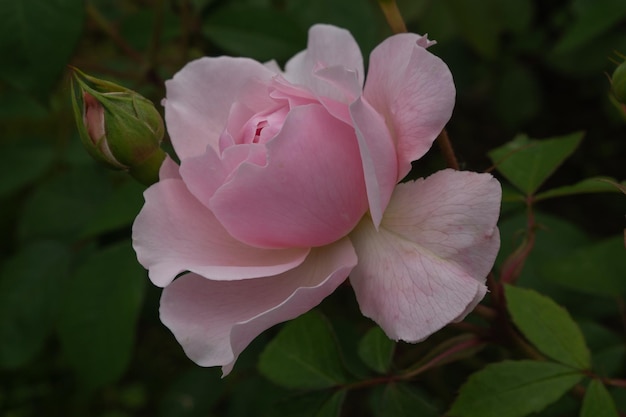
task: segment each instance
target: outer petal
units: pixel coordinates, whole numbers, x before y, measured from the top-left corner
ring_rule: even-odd
[[[420,37],[414,34],[398,34],[387,39],[374,49],[370,57],[367,79],[364,91],[364,96],[380,114],[384,116],[394,135],[397,147],[399,161],[398,180],[404,177],[411,169],[411,161],[417,160],[426,153],[451,116],[455,98],[455,89],[450,71],[445,63],[418,44]]]
[[[154,284],[160,286],[168,285],[180,272],[191,271],[216,280],[233,280],[280,274],[302,263],[310,250],[304,249],[267,250],[251,247],[232,238],[219,223],[210,211],[191,195],[181,180],[169,179],[157,183],[145,191],[144,196],[146,201],[133,226],[133,245],[140,263],[149,270],[149,275]]]
[[[340,101],[345,101],[344,93],[333,85],[322,79],[315,76],[314,72],[330,67],[343,67],[356,72],[358,83],[362,87],[364,78],[363,59],[358,45],[348,30],[329,25],[318,24],[311,27],[309,31],[307,49],[295,56],[287,62],[285,70],[285,78],[293,83],[304,85],[314,91],[318,96],[327,97]],[[352,90],[351,80],[347,80],[345,90]]]
[[[350,276],[362,313],[375,320],[385,331],[390,338],[414,342],[425,338],[450,322],[463,317],[485,294],[484,280],[492,266],[499,248],[499,236],[496,225],[499,214],[501,191],[499,183],[491,175],[445,170],[424,179],[399,185],[390,202],[378,232],[366,218],[351,235],[360,262]]]
[[[159,170],[159,176],[160,180],[171,179],[180,179],[179,168],[178,164],[172,160],[170,156],[167,154]]]
[[[322,246],[339,239],[349,233],[367,210],[367,199],[358,147],[353,128],[331,116],[321,105],[315,104],[295,108],[289,114],[280,133],[267,144],[267,165],[242,164],[231,180],[218,189],[210,201],[211,210],[233,237],[251,245],[270,248]]]
[[[343,282],[356,263],[356,256],[348,239],[343,239],[329,246],[313,250],[302,265],[278,276],[241,281],[221,282],[208,280],[194,274],[187,274],[177,279],[164,290],[161,301],[161,320],[173,332],[189,357],[201,366],[221,366],[225,375],[230,372],[239,354],[260,333],[278,323],[295,318],[317,305]]]
[[[262,64],[251,59],[226,57],[210,58],[205,57],[189,63],[170,80],[166,82],[165,118],[172,143],[180,160],[204,153],[208,144],[217,150],[219,137],[226,124],[231,105],[248,84],[260,81],[268,83],[275,73]]]
[[[397,156],[392,138],[383,118],[361,97],[350,106],[350,111],[358,141],[362,161],[371,216],[375,227],[378,227],[382,219],[383,213],[390,199],[397,182]]]

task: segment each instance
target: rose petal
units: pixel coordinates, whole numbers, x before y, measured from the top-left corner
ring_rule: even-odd
[[[159,180],[172,179],[180,179],[179,168],[178,164],[176,164],[168,154],[166,156],[159,170]]]
[[[234,280],[279,274],[296,266],[303,262],[310,250],[296,248],[280,250],[268,250],[251,247],[232,238],[223,228],[210,211],[191,195],[181,180],[170,179],[163,180],[144,191],[146,203],[133,224],[133,245],[140,263],[149,270],[149,276],[155,285],[164,286],[170,283],[175,276],[185,271],[191,271],[216,280]]]
[[[345,236],[358,222],[367,209],[367,199],[357,141],[352,127],[334,118],[319,104],[296,107],[289,114],[280,133],[267,144],[267,167],[243,163],[229,181],[216,191],[210,202],[210,208],[229,233],[237,239],[250,245],[269,248],[322,246]]]
[[[219,58],[203,58],[190,62],[170,80],[166,82],[165,118],[172,143],[180,160],[204,153],[208,144],[217,150],[220,134],[226,125],[231,106],[235,100],[250,83],[259,82],[269,83],[275,73],[257,61],[245,58],[217,57]]]
[[[232,146],[224,150],[221,157],[209,146],[203,155],[185,159],[181,162],[180,174],[190,192],[201,202],[208,208],[212,197],[217,189],[224,184],[224,183],[237,167],[244,162],[262,165],[266,165],[266,149],[264,145],[258,144],[247,144],[243,145]]]
[[[314,73],[324,68],[333,67],[343,67],[356,72],[359,86],[363,85],[364,76],[363,61],[359,47],[349,31],[330,25],[317,24],[311,27],[309,31],[307,49],[290,59],[287,63],[285,69],[285,78],[293,83],[303,85],[311,89],[318,96],[330,98],[340,101],[345,99],[341,90],[337,90],[335,86],[318,77]],[[352,90],[352,80],[348,80],[344,90]]]
[[[378,227],[382,219],[384,211],[390,199],[397,182],[397,157],[394,144],[389,131],[382,116],[375,111],[365,100],[359,97],[350,107],[350,112],[358,140],[361,158],[365,175],[365,180],[371,216],[375,227]]]
[[[426,153],[451,116],[455,98],[455,89],[451,74],[446,64],[437,57],[418,44],[420,37],[414,34],[398,34],[387,39],[374,49],[370,57],[367,79],[364,91],[364,97],[378,112],[384,116],[397,144],[398,160],[398,178],[402,178],[411,170],[411,162],[418,159]]]
[[[350,236],[360,259],[350,278],[362,312],[380,325],[390,338],[414,342],[425,338],[450,322],[462,318],[485,293],[484,280],[492,266],[499,248],[499,236],[496,224],[498,219],[501,193],[500,185],[491,175],[445,170],[422,180],[398,185],[377,233],[370,220],[364,219]]]
[[[230,372],[238,356],[249,343],[263,331],[278,323],[295,318],[317,305],[343,282],[356,263],[356,256],[348,239],[343,239],[327,247],[314,249],[300,266],[277,276],[240,281],[212,281],[195,274],[185,274],[164,289],[161,300],[161,320],[174,334],[189,357],[201,366],[222,366],[224,376]]]

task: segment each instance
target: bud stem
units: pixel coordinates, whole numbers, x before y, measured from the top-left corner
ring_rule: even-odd
[[[149,186],[155,183],[159,180],[159,170],[167,154],[161,148],[157,148],[148,158],[141,163],[128,169],[129,174],[138,181],[147,186]]]
[[[377,0],[384,14],[389,25],[394,33],[402,33],[407,32],[407,28],[399,10],[397,4],[395,0]]]

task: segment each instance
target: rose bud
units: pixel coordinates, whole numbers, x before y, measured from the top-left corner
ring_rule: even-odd
[[[92,77],[75,69],[72,87],[72,96],[74,112],[81,140],[92,157],[112,169],[128,171],[136,180],[149,185],[157,181],[159,168],[166,155],[160,146],[164,133],[163,120],[151,101],[133,91],[113,83]]]

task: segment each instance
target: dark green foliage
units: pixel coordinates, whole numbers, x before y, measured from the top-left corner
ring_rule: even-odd
[[[308,28],[315,23],[331,23],[350,30],[361,47],[367,67],[369,51],[391,33],[375,0],[6,0],[0,2],[0,314],[0,415],[10,417],[267,417],[536,416],[612,417],[626,413],[623,307],[626,290],[626,253],[624,243],[626,128],[621,79],[610,81],[607,76],[624,67],[626,3],[622,0],[565,0],[558,2],[518,0],[398,0],[409,31],[426,33],[439,43],[429,48],[450,66],[458,92],[455,112],[447,128],[463,169],[490,170],[504,184],[503,205],[499,228],[502,245],[483,310],[415,345],[391,341],[370,320],[361,317],[349,287],[325,300],[320,309],[264,333],[245,350],[230,376],[222,379],[220,369],[203,369],[190,362],[158,317],[160,289],[152,287],[129,245],[132,222],[143,204],[142,187],[122,173],[107,172],[93,162],[81,147],[72,116],[66,67],[71,65],[136,91],[158,104],[165,94],[164,82],[190,60],[201,56],[236,55],[282,64],[306,46]],[[436,147],[414,166],[413,177],[425,175],[445,166]],[[494,291],[507,268],[528,242],[533,242],[520,270],[509,275],[505,295]]]

